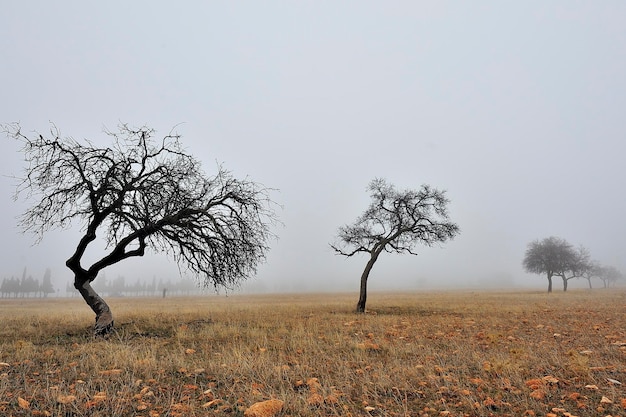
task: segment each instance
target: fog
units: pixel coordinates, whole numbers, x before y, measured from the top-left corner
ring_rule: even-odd
[[[418,250],[419,256],[383,254],[369,276],[371,289],[406,289],[512,287],[545,289],[545,277],[526,274],[520,265],[528,242],[553,235],[586,247],[597,261],[626,270],[626,209],[624,160],[626,152],[626,4],[622,1],[585,2],[567,1],[393,2],[161,2],[8,2],[0,16],[1,81],[0,123],[20,122],[25,132],[48,132],[53,122],[64,135],[106,144],[105,128],[113,129],[121,122],[135,126],[148,125],[164,136],[175,127],[188,151],[197,157],[210,174],[220,162],[238,177],[247,177],[275,190],[271,196],[281,207],[277,213],[282,223],[274,229],[278,237],[257,275],[243,289],[269,291],[356,291],[366,257],[337,257],[329,246],[339,226],[353,222],[370,203],[365,188],[373,177],[383,177],[401,189],[427,184],[447,190],[451,219],[460,225],[461,234],[448,244]],[[3,137],[0,171],[1,225],[0,278],[22,275],[24,267],[38,279],[48,266],[58,287],[73,279],[64,264],[79,240],[78,228],[51,232],[37,245],[35,237],[18,231],[16,217],[27,207],[23,201],[12,201],[16,182],[10,177],[21,173],[23,159],[15,143]],[[106,277],[170,278],[180,273],[171,259],[152,254],[111,267]]]

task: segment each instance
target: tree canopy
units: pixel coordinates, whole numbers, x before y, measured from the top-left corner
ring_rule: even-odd
[[[419,190],[398,190],[384,179],[376,178],[368,186],[372,201],[365,211],[353,224],[339,227],[337,242],[331,245],[337,254],[350,257],[358,253],[368,253],[370,258],[361,277],[360,299],[357,305],[357,311],[363,312],[365,308],[367,279],[374,264],[383,251],[391,253],[405,253],[416,255],[415,248],[418,244],[429,246],[451,239],[459,233],[459,226],[450,221],[447,206],[449,202],[444,191],[423,184]]]
[[[111,140],[108,146],[97,146],[92,142],[62,137],[56,127],[52,126],[49,139],[37,133],[30,137],[22,132],[19,124],[6,126],[7,134],[21,142],[27,165],[16,194],[16,198],[24,193],[33,204],[20,219],[22,230],[34,232],[41,238],[48,230],[78,224],[83,232],[74,252],[65,264],[76,275],[74,284],[97,315],[96,332],[104,332],[114,323],[108,307],[89,285],[102,269],[128,258],[143,256],[146,250],[169,253],[183,270],[190,270],[204,286],[233,286],[255,273],[257,265],[264,260],[275,217],[269,189],[248,179],[237,179],[220,165],[214,175],[205,175],[198,160],[181,147],[179,134],[171,133],[157,140],[154,130],[147,127],[133,128],[125,124],[120,125],[118,131],[106,131]],[[83,265],[82,260],[87,248],[100,232],[103,236],[107,249],[101,258],[89,265]]]

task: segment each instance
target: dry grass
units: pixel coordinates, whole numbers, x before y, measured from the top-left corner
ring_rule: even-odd
[[[369,314],[353,314],[356,295],[298,295],[152,299],[110,299],[116,318],[117,333],[106,342],[90,338],[93,316],[81,300],[0,300],[0,416],[175,416],[240,415],[252,403],[273,397],[285,401],[281,416],[626,416],[626,292],[594,290],[555,294],[467,292],[395,294],[370,293]]]

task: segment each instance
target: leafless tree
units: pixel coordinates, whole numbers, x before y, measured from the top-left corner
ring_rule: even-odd
[[[593,278],[601,276],[604,267],[597,261],[591,261],[589,267],[582,275],[582,278],[586,279],[588,282],[589,289],[593,289],[592,280]]]
[[[338,242],[330,245],[337,254],[349,257],[361,252],[369,254],[369,259],[361,276],[359,300],[356,307],[357,312],[364,312],[367,298],[367,280],[374,264],[382,252],[415,254],[414,249],[417,244],[429,246],[451,239],[459,233],[459,227],[454,223],[450,222],[447,207],[449,201],[444,192],[424,184],[418,191],[410,190],[399,191],[385,180],[377,178],[371,181],[368,187],[372,200],[369,207],[353,224],[340,227],[338,233]]]
[[[552,292],[552,277],[557,276],[562,278],[563,284],[563,290],[567,292],[568,281],[574,278],[583,277],[592,267],[592,263],[590,259],[589,252],[582,246],[575,250],[571,244],[563,239],[553,236],[540,240],[535,240],[528,245],[523,262],[525,270],[530,273],[541,274],[546,274],[548,281],[548,292]]]
[[[16,199],[24,194],[34,203],[21,217],[20,224],[24,231],[35,232],[39,241],[48,230],[80,224],[82,235],[74,252],[65,263],[74,275],[74,285],[96,316],[95,335],[105,335],[111,332],[114,322],[110,308],[91,286],[100,271],[127,258],[143,256],[147,250],[168,253],[182,269],[195,274],[203,286],[228,287],[236,285],[256,272],[257,265],[265,259],[275,215],[269,189],[247,179],[236,179],[220,165],[215,175],[209,176],[202,171],[199,161],[182,148],[179,135],[171,133],[161,139],[154,139],[155,131],[147,126],[135,129],[123,123],[116,132],[106,131],[111,140],[109,147],[99,147],[88,141],[78,141],[61,135],[56,127],[52,126],[49,139],[39,134],[25,135],[18,124],[4,126],[7,135],[21,142],[27,165],[17,188]],[[107,246],[102,257],[90,265],[83,265],[83,257],[89,245],[96,240],[100,233]]]
[[[613,266],[599,266],[596,272],[596,276],[603,281],[604,288],[609,288],[612,283],[614,286],[617,281],[623,278],[623,274],[620,270]]]

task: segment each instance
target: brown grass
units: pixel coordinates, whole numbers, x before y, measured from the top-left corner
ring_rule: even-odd
[[[0,416],[197,416],[218,415],[239,416],[254,402],[272,398],[284,400],[283,416],[626,416],[626,291],[595,290],[553,294],[469,292],[390,294],[370,293],[369,314],[353,314],[356,295],[293,295],[150,299],[110,299],[116,318],[117,333],[106,341],[90,338],[93,316],[81,299],[0,300]]]

